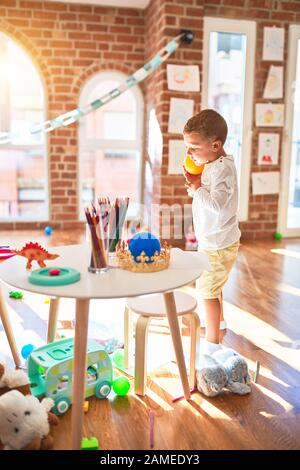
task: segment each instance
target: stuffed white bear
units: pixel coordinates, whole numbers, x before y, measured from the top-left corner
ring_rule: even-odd
[[[53,400],[49,398],[44,398],[41,403],[36,397],[29,395],[24,395],[15,389],[6,393],[0,397],[0,439],[6,450],[15,450],[24,449],[38,437],[41,441],[49,435],[50,429],[48,418],[48,413],[54,404]]]
[[[207,396],[212,397],[219,395],[224,389],[227,389],[234,393],[241,395],[247,394],[251,392],[251,388],[249,384],[251,380],[250,376],[248,372],[248,367],[246,361],[237,353],[231,349],[221,349],[209,356],[203,356],[202,361],[203,363],[197,371],[197,386],[198,390]]]

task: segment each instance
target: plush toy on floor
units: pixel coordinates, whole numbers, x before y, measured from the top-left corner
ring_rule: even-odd
[[[13,389],[19,391],[23,394],[30,394],[30,389],[28,377],[24,371],[20,370],[8,370],[4,363],[0,362],[0,396],[7,392]]]
[[[249,384],[251,379],[248,370],[248,366],[244,358],[231,349],[221,349],[209,356],[203,356],[203,363],[197,371],[197,387],[200,392],[207,396],[212,397],[219,395],[224,389],[226,389],[236,394],[243,395],[247,394],[251,392],[251,388]]]
[[[13,390],[6,393],[0,397],[0,438],[5,450],[48,450],[53,448],[53,440],[50,434],[50,424],[58,424],[58,419],[56,416],[49,412],[54,404],[53,400],[49,398],[44,398],[41,403],[36,397],[30,395],[24,395],[17,390]]]

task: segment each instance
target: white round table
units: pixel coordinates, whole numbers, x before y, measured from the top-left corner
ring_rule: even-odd
[[[72,448],[77,450],[81,448],[85,376],[89,307],[90,299],[100,299],[131,297],[161,292],[164,296],[171,335],[184,393],[186,399],[190,398],[190,392],[174,298],[173,290],[190,283],[201,276],[203,271],[209,269],[209,263],[205,255],[195,252],[185,252],[177,248],[171,249],[171,257],[169,269],[154,273],[134,273],[116,268],[109,269],[106,273],[96,274],[88,272],[89,258],[90,254],[88,245],[72,245],[48,248],[51,253],[58,253],[60,257],[52,261],[46,261],[48,267],[55,266],[76,268],[81,274],[81,280],[75,283],[63,286],[40,286],[29,283],[26,268],[26,259],[17,255],[0,264],[0,279],[11,286],[32,292],[52,296],[48,332],[48,340],[53,341],[55,325],[57,317],[57,308],[56,299],[63,297],[76,298],[75,333],[73,392],[72,415]],[[33,262],[33,269],[39,268]]]

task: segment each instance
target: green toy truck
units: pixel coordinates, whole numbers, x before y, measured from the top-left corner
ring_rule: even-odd
[[[28,372],[32,396],[40,397],[45,396],[53,399],[55,404],[53,412],[59,415],[64,414],[69,408],[72,402],[72,379],[73,361],[74,339],[64,339],[43,346],[32,351],[29,357],[28,366]],[[86,398],[94,395],[99,398],[103,398],[107,397],[111,390],[112,378],[113,373],[111,361],[107,353],[102,346],[93,340],[88,340],[87,355],[87,365],[85,395]]]

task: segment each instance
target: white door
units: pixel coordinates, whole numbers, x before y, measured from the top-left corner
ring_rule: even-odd
[[[289,29],[289,38],[288,65],[286,87],[286,111],[282,156],[281,173],[281,184],[279,206],[278,229],[285,236],[300,236],[300,25],[291,25]]]
[[[228,126],[228,136],[225,146],[225,151],[234,156],[238,175],[240,193],[239,202],[239,220],[244,221],[248,219],[249,187],[251,158],[253,92],[255,57],[256,25],[254,21],[235,20],[220,18],[204,17],[203,79],[202,109],[211,108],[219,112],[226,119]]]

